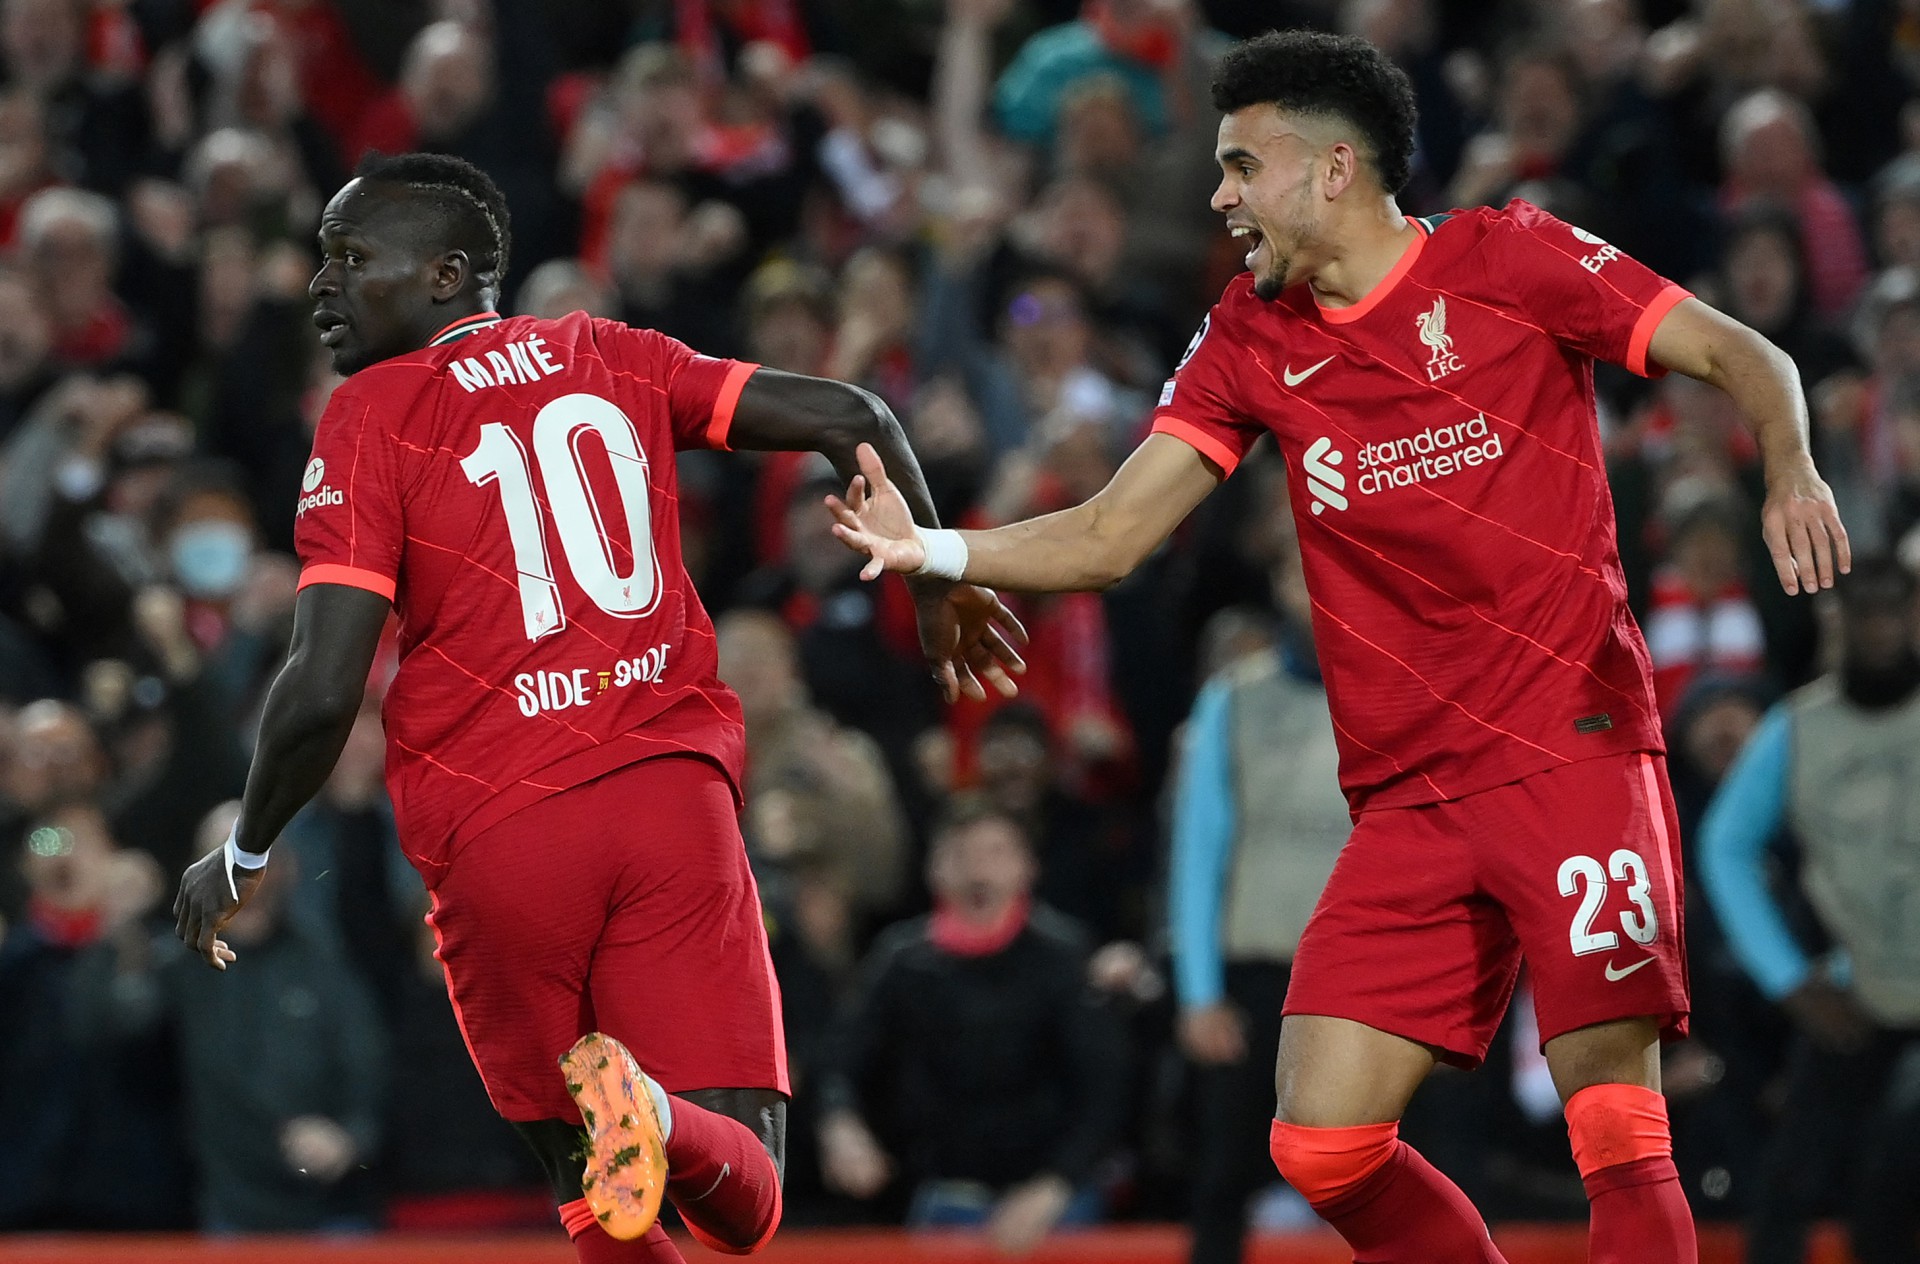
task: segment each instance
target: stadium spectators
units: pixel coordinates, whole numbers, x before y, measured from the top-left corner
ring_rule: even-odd
[[[1920,1046],[1920,911],[1914,897],[1920,878],[1914,845],[1920,825],[1909,789],[1920,769],[1920,581],[1890,558],[1868,556],[1839,584],[1843,636],[1838,669],[1795,692],[1766,715],[1726,776],[1701,831],[1707,893],[1734,953],[1764,994],[1783,1008],[1799,1029],[1787,1067],[1786,1095],[1755,1208],[1749,1258],[1763,1264],[1800,1260],[1809,1220],[1836,1205],[1849,1218],[1854,1256],[1868,1264],[1912,1258],[1920,1168],[1914,1161],[1913,1131],[1920,1121],[1905,1069]],[[1798,892],[1812,918],[1801,936],[1767,880],[1768,852],[1785,828],[1798,843]],[[1811,935],[1832,946],[1824,953],[1810,945]]]
[[[927,872],[935,903],[932,914],[887,929],[871,951],[823,1072],[822,1164],[830,1184],[859,1199],[876,1196],[896,1174],[912,1192],[907,1223],[917,1227],[987,1226],[1001,1250],[1024,1253],[1056,1226],[1093,1223],[1103,1215],[1096,1169],[1122,1124],[1125,1047],[1116,1017],[1089,984],[1086,930],[1031,897],[1036,867],[1024,829],[1016,819],[986,802],[961,800],[935,828]]]
[[[755,0],[751,3],[290,0],[0,0],[0,856],[0,1225],[86,1225],[89,1214],[8,1173],[16,1160],[91,1181],[119,1159],[70,1148],[71,1081],[22,1098],[23,1066],[106,1076],[130,1121],[116,1225],[511,1222],[525,1163],[482,1119],[472,1078],[402,1082],[387,1107],[367,1051],[388,1040],[454,1077],[458,1034],[418,937],[418,891],[393,856],[372,711],[325,794],[289,832],[280,930],[223,977],[173,976],[139,874],[177,875],[209,810],[239,791],[246,749],[292,613],[292,542],[316,420],[333,385],[309,320],[317,209],[368,147],[432,146],[476,160],[505,187],[515,217],[507,309],[618,315],[687,339],[700,351],[859,382],[895,407],[922,459],[943,521],[986,526],[1080,500],[1122,459],[1239,253],[1206,201],[1218,178],[1206,81],[1226,39],[1288,21],[1366,32],[1410,72],[1422,110],[1410,212],[1519,192],[1659,267],[1775,340],[1800,366],[1820,457],[1855,539],[1920,565],[1920,79],[1910,7],[1888,0],[1605,0],[1472,7],[1429,0]],[[1126,585],[1021,605],[1035,640],[1021,705],[944,707],[921,671],[902,589],[860,583],[819,507],[830,482],[803,458],[681,456],[685,548],[748,708],[753,755],[747,829],[767,898],[796,1074],[794,1213],[814,1221],[904,1215],[905,1203],[836,1201],[822,1191],[811,1107],[834,1018],[878,929],[925,907],[911,873],[952,794],[982,792],[1028,836],[1037,898],[1167,968],[1168,752],[1204,669],[1202,627],[1230,607],[1216,641],[1257,647],[1272,623],[1273,496],[1260,453]],[[1605,370],[1595,377],[1628,586],[1659,666],[1687,855],[1701,851],[1695,825],[1758,708],[1835,665],[1834,630],[1778,594],[1752,516],[1762,491],[1753,447],[1717,392],[1678,376],[1648,385]],[[268,990],[284,957],[292,974],[349,964],[356,1032],[319,1114],[341,1126],[300,1129],[319,1167],[370,1165],[334,1186],[295,1179],[249,1210],[214,1171],[212,1203],[189,1205],[183,1138],[231,1150],[206,1100],[207,1048],[122,1019],[235,1005],[273,1059],[300,1040]],[[1761,1202],[1758,1156],[1822,1058],[1743,980],[1725,922],[1695,906],[1696,1044],[1668,1055],[1682,1168],[1702,1217],[1738,1215]],[[1115,1215],[1178,1215],[1225,1187],[1170,1142],[1183,1111],[1148,1070],[1099,1143],[1124,1148],[1144,1194]],[[1178,1010],[1148,1003],[1129,1019],[1135,1066],[1177,1047]],[[1507,1171],[1544,1167],[1538,1132],[1504,1121],[1476,1139]],[[120,1010],[119,979],[147,979],[149,1011]],[[936,1170],[889,1134],[891,1152],[915,1182]],[[1057,1209],[1051,1186],[1028,1188],[1029,1228]],[[256,1118],[248,1140],[278,1164],[282,1139]],[[1038,1171],[1026,1161],[983,1175],[998,1190]],[[451,1139],[423,1149],[415,1133],[444,1117]],[[455,1187],[492,1191],[480,1205],[444,1200]]]

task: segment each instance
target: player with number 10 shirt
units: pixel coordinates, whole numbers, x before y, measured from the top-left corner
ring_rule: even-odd
[[[318,429],[307,479],[343,494],[340,500],[301,510],[295,526],[303,584],[353,584],[390,597],[402,613],[399,669],[388,692],[389,783],[404,847],[432,884],[467,839],[546,796],[653,755],[687,753],[714,763],[737,793],[745,748],[738,701],[718,679],[714,631],[682,563],[674,453],[687,448],[725,448],[735,405],[755,365],[701,356],[662,334],[576,313],[553,321],[480,315],[453,324],[419,351],[366,368],[336,389]]]
[[[681,559],[676,451],[738,447],[822,452],[850,474],[861,442],[882,444],[907,469],[917,510],[931,523],[932,507],[897,422],[882,402],[852,387],[703,356],[664,335],[577,313],[555,321],[495,314],[510,243],[506,203],[485,174],[456,158],[408,155],[373,161],[329,202],[320,223],[321,267],[310,287],[322,341],[345,376],[322,417],[295,514],[302,571],[291,650],[268,695],[240,817],[226,846],[186,871],[176,905],[177,932],[220,970],[238,959],[217,933],[271,872],[268,845],[326,778],[351,728],[388,611],[399,616],[399,668],[385,699],[388,783],[402,844],[432,893],[432,923],[461,1030],[493,1102],[539,1155],[582,1264],[681,1259],[655,1220],[666,1196],[702,1243],[739,1254],[763,1247],[779,1222],[788,1072],[761,910],[737,823],[745,739],[739,702],[718,678],[715,636]],[[983,695],[982,677],[1009,694],[1021,631],[994,595],[976,587],[920,581],[914,593],[924,651],[948,691]]]

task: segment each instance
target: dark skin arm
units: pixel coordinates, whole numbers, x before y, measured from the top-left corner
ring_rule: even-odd
[[[258,853],[269,847],[300,808],[325,784],[342,750],[364,697],[365,684],[391,603],[383,596],[354,587],[319,582],[301,590],[296,601],[294,629],[289,655],[269,691],[245,791],[236,842],[241,850]],[[223,969],[235,956],[217,934],[257,886],[265,870],[234,870],[234,888],[229,887],[223,850],[217,849],[191,865],[183,875],[174,907],[177,935],[216,968]]]
[[[818,451],[831,461],[840,477],[850,482],[860,470],[857,452],[864,443],[879,453],[916,524],[932,528],[940,525],[921,471],[899,423],[886,403],[871,393],[844,383],[760,368],[748,380],[737,403],[727,442],[735,449],[762,451]],[[909,580],[916,604],[923,653],[949,702],[961,695],[982,699],[988,682],[1005,697],[1018,692],[1008,673],[1026,669],[1014,645],[1026,643],[1026,631],[990,589],[916,577]]]

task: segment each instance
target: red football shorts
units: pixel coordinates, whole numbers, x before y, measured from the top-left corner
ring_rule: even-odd
[[[1662,756],[1628,752],[1581,761],[1454,801],[1362,812],[1315,909],[1295,958],[1284,1013],[1342,1017],[1440,1049],[1447,1061],[1472,1068],[1482,1062],[1508,1005],[1523,956],[1530,970],[1541,1042],[1588,1025],[1630,1017],[1653,1016],[1670,1039],[1685,1035],[1689,1004],[1681,909],[1682,873],[1675,810]]]
[[[463,1036],[497,1111],[510,1120],[579,1119],[557,1062],[579,1036],[598,1029],[625,1043],[642,1068],[673,1093],[705,1088],[789,1088],[781,1015],[756,884],[748,865],[728,779],[715,765],[695,757],[658,757],[627,766],[524,808],[475,836],[459,851],[432,891],[431,923]]]

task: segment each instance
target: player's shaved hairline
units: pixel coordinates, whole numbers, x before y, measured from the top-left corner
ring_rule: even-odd
[[[1317,149],[1343,140],[1351,145],[1362,160],[1378,170],[1378,155],[1364,128],[1344,112],[1334,108],[1291,107],[1274,101],[1262,101],[1243,106],[1241,110],[1267,108],[1287,120],[1297,120],[1301,125],[1338,129],[1341,134],[1318,141],[1297,129],[1291,134]],[[1261,157],[1242,145],[1235,145],[1218,152],[1215,160],[1223,166],[1245,159],[1259,162]]]
[[[511,227],[503,195],[484,171],[472,164],[448,155],[406,154],[389,157],[373,154],[362,163],[354,178],[370,191],[381,187],[418,196],[437,210],[444,236],[432,245],[441,250],[457,250],[469,259],[476,280],[484,287],[497,291],[506,274],[511,245]],[[470,212],[477,217],[477,225],[488,239],[482,244],[457,240],[466,235],[459,221]],[[443,169],[447,178],[437,178],[433,168]]]

